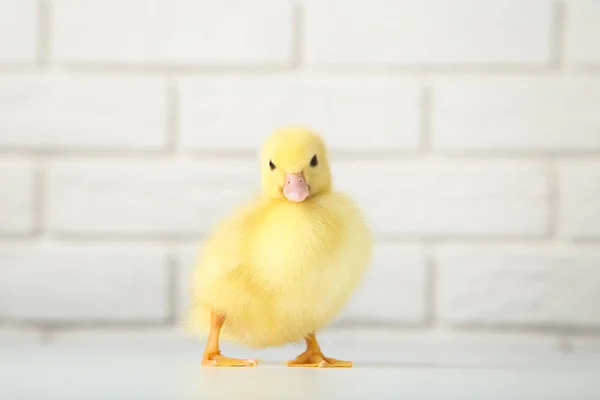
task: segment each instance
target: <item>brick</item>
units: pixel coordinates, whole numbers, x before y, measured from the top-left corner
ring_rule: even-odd
[[[0,147],[42,150],[65,149],[107,150],[122,149],[158,149],[164,146],[166,141],[166,88],[164,82],[158,79],[107,77],[69,77],[63,76],[30,75],[0,78],[0,143]]]
[[[567,62],[571,64],[590,65],[596,65],[600,64],[600,23],[600,1],[596,0],[571,0],[567,2],[566,13],[566,30],[565,34],[566,58]]]
[[[532,79],[517,78],[495,79],[458,79],[441,81],[434,85],[432,134],[434,147],[447,150],[526,151],[587,151],[600,149],[600,79],[588,78],[563,78],[541,77]]]
[[[339,317],[339,322],[388,324],[403,323],[419,324],[425,321],[427,310],[426,298],[427,294],[427,266],[425,256],[422,250],[416,247],[402,246],[387,243],[375,245],[373,257],[364,278],[356,292],[354,293]]]
[[[600,327],[600,308],[594,306],[600,303],[600,251],[588,250],[531,247],[525,248],[472,249],[458,248],[442,249],[437,256],[439,268],[439,315],[443,321],[452,325],[505,325],[539,327]]]
[[[232,161],[179,162],[162,160],[150,161],[105,161],[58,163],[50,168],[49,183],[48,227],[53,232],[77,234],[126,235],[197,235],[209,232],[219,218],[231,212],[233,207],[249,199],[259,187],[259,174],[258,165],[250,162]]]
[[[559,202],[561,209],[560,225],[567,236],[577,239],[600,239],[600,162],[582,162],[573,164],[565,163],[561,165],[559,176],[560,197]]]
[[[35,62],[37,55],[37,41],[39,17],[38,2],[35,0],[4,0],[0,2],[0,63],[10,63]]]
[[[26,162],[16,161],[0,160],[0,233],[7,234],[23,234],[31,232],[34,226],[34,173],[32,165]]]
[[[168,271],[165,253],[161,249],[138,246],[75,245],[7,245],[0,247],[0,291],[2,298],[0,305],[0,317],[28,321],[60,323],[110,321],[114,322],[163,321],[168,317],[167,293]]]
[[[415,81],[407,79],[375,78],[309,78],[284,76],[264,78],[225,77],[217,78],[192,78],[181,81],[181,117],[182,145],[189,149],[220,150],[258,150],[266,136],[282,126],[295,125],[307,125],[321,132],[332,149],[356,151],[367,150],[412,150],[418,147],[421,116],[420,104],[421,98],[420,88]]]
[[[283,65],[290,63],[292,51],[292,0],[259,0],[251,2],[236,0],[211,1],[203,0],[106,0],[99,2],[92,0],[56,0],[54,13],[55,19],[53,35],[56,58],[62,61],[80,63],[133,64],[209,64],[213,65],[260,64]]]
[[[501,237],[506,235],[537,236],[545,234],[548,229],[548,182],[546,174],[541,165],[524,163],[503,163],[440,161],[351,161],[333,164],[334,183],[339,190],[349,193],[363,209],[368,222],[376,235],[389,235],[435,237],[450,235]]]
[[[340,65],[347,64],[377,66],[433,66],[496,65],[541,65],[548,64],[552,58],[553,17],[552,2],[548,0],[483,2],[476,0],[460,0],[449,2],[442,0],[425,1],[419,0],[406,1],[388,0],[361,0],[349,2],[344,0],[306,0],[304,18],[306,23],[305,52],[308,63],[314,65]]]

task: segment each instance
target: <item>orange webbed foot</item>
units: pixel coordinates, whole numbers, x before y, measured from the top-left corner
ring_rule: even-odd
[[[307,350],[294,359],[286,362],[288,367],[302,367],[325,368],[348,368],[352,367],[353,363],[349,361],[338,360],[333,358],[326,357],[320,352],[316,352],[311,350]]]
[[[210,354],[203,357],[202,364],[203,366],[218,367],[253,367],[257,366],[259,360],[255,359],[240,359],[227,357],[217,353],[213,354]]]

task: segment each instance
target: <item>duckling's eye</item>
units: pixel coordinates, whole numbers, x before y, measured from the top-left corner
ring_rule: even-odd
[[[314,155],[311,160],[310,162],[310,166],[313,167],[314,167],[318,165],[318,162],[317,155]]]
[[[275,163],[274,165],[272,161],[269,161],[269,166],[271,170],[274,170],[276,168]]]

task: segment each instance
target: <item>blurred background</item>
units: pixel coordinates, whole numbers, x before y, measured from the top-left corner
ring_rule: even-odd
[[[331,329],[378,335],[383,355],[400,354],[414,362],[480,358],[492,363],[511,353],[516,361],[545,354],[600,352],[600,0],[433,0],[219,0],[0,0],[0,345],[6,349],[21,343],[65,346],[87,340],[183,340],[178,325],[188,303],[188,289],[199,246],[217,220],[260,188],[256,154],[266,136],[282,126],[301,123],[323,133],[333,155],[334,185],[360,201],[377,239],[376,253],[364,283]],[[463,342],[449,353],[431,353],[431,345],[444,346]],[[193,347],[199,356],[204,344]]]

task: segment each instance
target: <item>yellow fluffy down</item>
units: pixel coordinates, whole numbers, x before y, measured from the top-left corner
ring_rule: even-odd
[[[223,223],[204,246],[201,260],[194,274],[193,306],[188,315],[188,327],[203,337],[208,331],[211,308],[223,313],[228,317],[220,336],[253,348],[277,346],[302,340],[310,333],[320,330],[337,315],[360,280],[370,255],[370,237],[358,211],[344,195],[331,193],[323,195],[308,204],[293,204],[283,201],[276,202],[260,201],[237,214]]]
[[[326,189],[307,201],[295,204],[284,199],[261,196],[220,223],[205,244],[201,252],[201,257],[194,272],[192,302],[186,321],[187,327],[195,334],[203,337],[208,333],[211,309],[227,316],[220,337],[254,348],[278,346],[303,340],[308,334],[321,330],[338,314],[360,281],[371,254],[371,240],[370,233],[357,206],[346,195]]]

